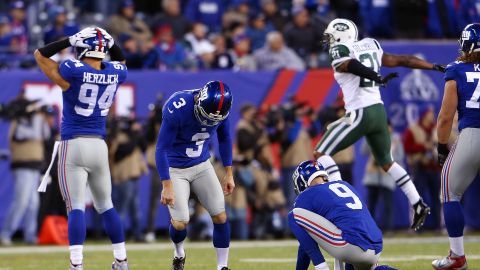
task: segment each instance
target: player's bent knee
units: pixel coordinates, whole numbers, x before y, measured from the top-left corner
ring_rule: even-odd
[[[179,231],[184,230],[185,230],[188,224],[188,221],[179,221],[171,219],[171,223],[174,228]]]
[[[112,208],[113,208],[113,204],[111,200],[107,200],[109,201],[99,202],[101,203],[95,203],[94,206],[97,212],[97,213],[101,214],[107,211]]]
[[[222,224],[226,222],[227,222],[227,216],[225,211],[223,211],[223,212],[217,215],[212,216],[212,219],[213,223],[218,224]]]
[[[391,168],[394,163],[395,162],[388,162],[385,164],[381,165],[383,170],[386,172]]]

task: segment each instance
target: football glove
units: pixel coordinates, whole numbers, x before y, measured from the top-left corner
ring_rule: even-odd
[[[112,36],[104,29],[99,27],[97,27],[98,31],[99,29],[100,31],[104,37],[108,42],[108,48],[110,49],[114,44],[114,40]]]
[[[86,48],[90,46],[89,45],[84,43],[84,40],[88,38],[95,37],[97,33],[94,27],[88,27],[73,35],[69,37],[69,42],[71,46],[78,47],[82,47]]]
[[[446,67],[446,65],[437,64],[433,64],[433,68],[432,69],[440,72],[445,73]]]
[[[437,157],[439,165],[440,165],[442,168],[448,156],[450,151],[449,150],[447,146],[447,144],[440,144],[440,142],[437,146],[438,157]]]
[[[396,72],[392,72],[394,73],[390,73],[384,77],[380,77],[378,82],[380,85],[381,86],[385,87],[389,81],[393,79],[398,77],[400,75]]]

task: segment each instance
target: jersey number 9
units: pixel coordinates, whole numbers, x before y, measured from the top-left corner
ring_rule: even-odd
[[[345,185],[341,183],[335,183],[330,185],[329,184],[330,191],[331,190],[338,196],[342,198],[351,198],[353,201],[353,203],[351,202],[344,204],[348,207],[352,209],[357,210],[362,209],[363,206],[361,201],[356,194],[355,194]]]
[[[75,106],[75,112],[80,115],[87,117],[92,115],[94,111],[95,107],[97,103],[97,98],[99,90],[99,85],[95,84],[87,83],[83,83],[80,88],[78,100],[83,104],[88,105],[87,109],[78,105]],[[110,108],[112,104],[115,93],[117,89],[117,84],[112,84],[107,86],[105,90],[101,96],[98,100],[98,105],[101,111],[101,116],[107,116]]]

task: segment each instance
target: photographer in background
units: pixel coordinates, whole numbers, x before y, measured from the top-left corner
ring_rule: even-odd
[[[36,190],[40,179],[40,172],[44,165],[44,141],[50,137],[50,129],[45,119],[44,113],[38,109],[35,101],[26,100],[23,90],[20,95],[14,100],[2,108],[1,115],[11,120],[11,124],[9,134],[9,141],[11,156],[11,167],[14,178],[14,188],[13,201],[8,210],[0,235],[0,240],[3,245],[10,245],[12,237],[19,227],[21,221],[24,220],[24,241],[28,244],[35,244],[37,241],[37,217],[39,206],[39,195]]]
[[[155,241],[155,221],[162,188],[161,182],[156,168],[155,157],[156,144],[157,140],[157,135],[159,132],[162,121],[163,95],[162,93],[158,94],[156,102],[153,104],[149,104],[150,113],[147,121],[145,135],[147,146],[146,152],[147,164],[151,175],[150,192],[149,204],[147,222],[147,226],[145,238],[146,243]]]
[[[126,214],[128,213],[131,221],[131,231],[134,237],[135,241],[144,241],[141,231],[141,226],[140,222],[141,218],[140,206],[139,187],[138,179],[144,174],[148,172],[147,166],[143,156],[146,146],[141,133],[141,125],[135,119],[127,118],[117,118],[112,126],[112,133],[110,151],[110,160],[112,168],[113,190],[112,194],[114,205],[123,221],[125,223]]]

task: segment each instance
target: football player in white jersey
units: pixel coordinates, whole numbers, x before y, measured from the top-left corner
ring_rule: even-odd
[[[397,163],[393,161],[390,151],[391,143],[387,123],[387,117],[381,96],[379,87],[386,85],[388,81],[398,76],[395,72],[382,77],[379,72],[381,66],[391,67],[402,66],[406,67],[444,72],[446,66],[430,63],[411,55],[396,55],[385,53],[376,39],[368,38],[358,40],[358,30],[356,25],[350,20],[338,18],[330,22],[324,33],[325,39],[329,46],[329,51],[335,78],[342,90],[345,104],[346,115],[329,126],[326,133],[316,147],[314,154],[320,163],[324,165],[332,180],[341,179],[338,168],[331,156],[353,144],[361,138],[365,136],[378,164],[391,176],[395,179],[397,186],[401,188],[407,197],[414,210],[413,222],[411,228],[416,230],[422,226],[426,217],[430,212],[430,208],[425,204],[419,195],[407,172]]]

